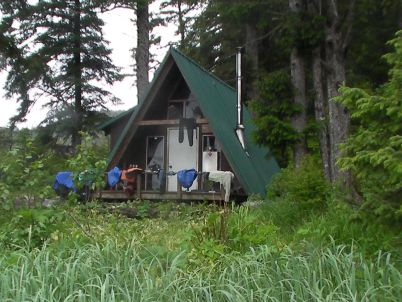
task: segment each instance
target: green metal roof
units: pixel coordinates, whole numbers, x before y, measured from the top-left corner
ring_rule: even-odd
[[[204,115],[209,121],[211,129],[221,144],[226,157],[243,187],[248,194],[254,193],[265,194],[265,187],[271,180],[273,175],[279,171],[279,167],[275,159],[271,156],[267,157],[268,149],[260,147],[251,140],[252,133],[255,128],[248,110],[244,107],[243,116],[243,122],[245,127],[246,145],[247,154],[243,149],[237,138],[235,131],[237,117],[236,100],[236,91],[224,82],[203,68],[195,62],[174,48],[171,48],[160,66],[158,71],[162,70],[168,59],[171,56],[178,67],[191,91],[195,96]],[[135,110],[132,115],[111,155],[110,159],[112,159],[120,145],[126,135],[139,110]],[[148,93],[158,77],[157,73],[149,88]],[[144,103],[140,102],[139,108]],[[144,100],[148,99],[145,95]]]
[[[265,158],[268,150],[257,145],[251,140],[252,132],[256,128],[246,107],[243,111],[243,120],[245,128],[246,144],[246,149],[249,155],[244,151],[236,136],[235,129],[237,118],[237,98],[235,89],[231,87],[204,69],[196,63],[177,50],[172,49],[171,53],[190,89],[197,99],[203,113],[207,118],[214,133],[220,143],[230,164],[241,183],[248,193],[257,193],[264,194],[265,190],[265,186],[269,183],[273,175],[280,170],[276,161],[271,155],[270,159]]]

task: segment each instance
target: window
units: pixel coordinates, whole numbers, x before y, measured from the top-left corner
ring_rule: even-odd
[[[169,101],[168,110],[168,119],[192,118],[203,118],[202,112],[195,99],[191,94],[188,98],[184,99],[173,99]]]
[[[211,135],[204,135],[203,138],[203,144],[202,161],[203,172],[215,171],[219,169],[219,152],[215,136]]]
[[[203,149],[202,156],[202,172],[208,172],[220,170],[220,148],[214,135],[203,135],[202,144],[203,142],[202,151]],[[203,191],[219,191],[220,187],[219,183],[216,183],[203,179],[201,187]]]
[[[160,169],[164,169],[164,136],[147,136],[146,157],[146,169],[153,171],[159,171]],[[145,190],[159,190],[162,184],[161,179],[158,174],[154,174],[146,176]]]
[[[220,147],[217,142],[214,135],[204,135],[203,138],[203,152],[214,151],[212,152],[220,151]]]
[[[178,119],[183,117],[183,102],[170,102],[168,106],[168,119]]]

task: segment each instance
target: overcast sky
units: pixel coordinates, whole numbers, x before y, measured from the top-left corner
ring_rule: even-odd
[[[110,42],[110,46],[113,50],[112,57],[114,64],[122,68],[122,73],[132,74],[134,61],[131,57],[130,49],[136,45],[136,26],[129,20],[134,18],[134,12],[130,10],[121,9],[117,9],[102,15],[105,22],[104,32],[105,38]],[[137,104],[137,92],[134,86],[135,77],[127,77],[124,81],[115,83],[110,89],[111,92],[122,100],[122,104],[118,105],[108,104],[109,110],[121,110],[128,109]],[[4,97],[4,92],[3,88],[7,74],[4,72],[0,74],[0,126],[6,126],[12,116],[16,114],[18,106],[14,100],[9,100]],[[39,101],[31,110],[27,117],[27,122],[18,124],[18,128],[27,127],[29,128],[37,126],[39,122],[43,120],[46,114],[47,110],[42,108],[43,101]],[[172,25],[168,27],[159,27],[154,29],[154,33],[162,36],[161,46],[165,46],[178,39],[174,35],[175,27]],[[157,55],[157,60],[161,62],[168,48],[166,47],[156,47],[150,50]],[[154,3],[151,7],[151,11],[158,11],[158,3]],[[152,79],[153,73],[152,70],[150,79]]]

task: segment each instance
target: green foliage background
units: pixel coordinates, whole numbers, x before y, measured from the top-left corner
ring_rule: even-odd
[[[341,88],[341,96],[337,99],[350,110],[354,129],[343,147],[344,156],[339,161],[339,165],[346,170],[351,170],[356,177],[364,200],[364,208],[368,213],[386,221],[402,223],[402,87],[402,31],[399,31],[394,39],[388,43],[394,47],[394,51],[384,56],[391,67],[388,82],[382,86],[373,94],[362,89],[345,87]]]

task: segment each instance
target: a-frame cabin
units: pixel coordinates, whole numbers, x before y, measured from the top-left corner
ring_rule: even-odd
[[[171,48],[155,75],[146,94],[137,106],[110,120],[99,127],[110,137],[110,152],[108,169],[118,166],[122,169],[134,164],[145,172],[138,175],[137,188],[134,198],[153,199],[218,200],[225,199],[218,184],[203,179],[206,172],[217,171],[231,171],[234,175],[230,191],[230,199],[238,199],[254,193],[264,196],[266,186],[279,168],[276,161],[269,153],[268,149],[257,146],[252,139],[252,132],[255,128],[248,111],[244,107],[243,116],[243,123],[245,127],[245,149],[241,146],[235,131],[237,118],[236,99],[236,90],[206,70],[176,49]],[[174,172],[192,168],[199,172],[199,176],[188,191],[183,192]],[[101,193],[103,198],[130,198],[126,193],[107,190]],[[148,172],[156,167],[165,175]]]

